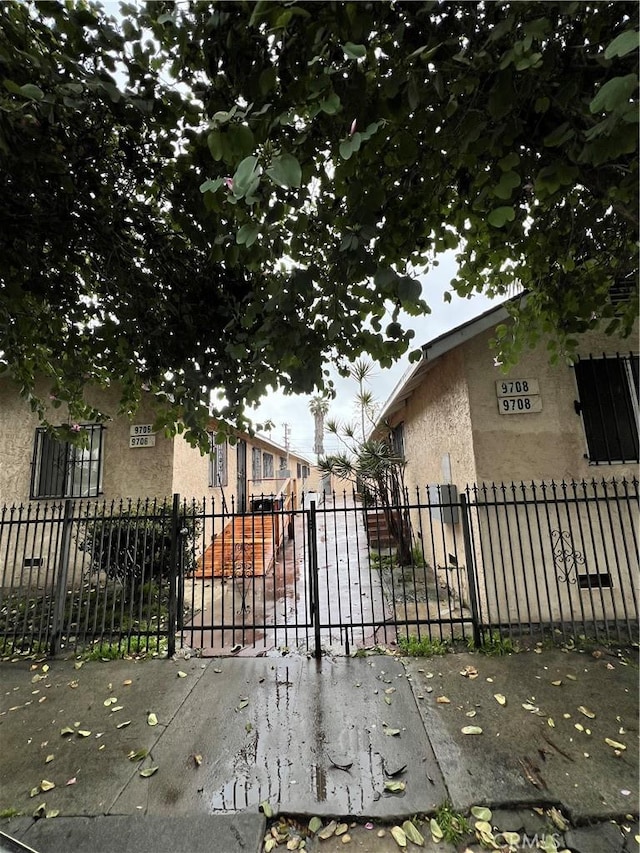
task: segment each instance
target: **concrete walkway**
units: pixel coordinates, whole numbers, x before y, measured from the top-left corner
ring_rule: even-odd
[[[267,823],[259,807],[267,801],[275,813],[294,815],[304,823],[311,817],[356,819],[350,848],[339,839],[308,839],[307,850],[397,851],[387,826],[417,815],[433,815],[444,802],[466,815],[472,806],[490,805],[498,829],[558,832],[545,815],[555,805],[569,821],[561,842],[579,853],[637,851],[638,777],[638,667],[615,656],[548,650],[492,658],[471,653],[409,660],[390,655],[314,660],[299,657],[93,662],[19,660],[0,662],[0,813],[17,813],[0,821],[0,829],[45,853],[85,851],[219,853],[262,850]],[[404,782],[404,791],[394,793],[387,790],[390,779]],[[476,850],[472,836],[461,846]],[[440,842],[438,851],[456,850]],[[482,731],[465,735],[468,725]],[[51,818],[33,819],[36,811]]]

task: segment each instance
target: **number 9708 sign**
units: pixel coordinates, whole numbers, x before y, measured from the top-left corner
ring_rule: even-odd
[[[498,399],[498,407],[500,414],[528,414],[542,411],[542,401],[539,391],[539,384],[537,379],[509,379],[507,380],[497,380],[496,385],[496,391]]]

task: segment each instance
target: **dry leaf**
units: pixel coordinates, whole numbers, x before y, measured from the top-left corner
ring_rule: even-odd
[[[505,696],[500,693],[494,694],[495,699],[501,706],[505,706],[507,701]]]
[[[123,681],[123,686],[130,686],[132,683],[132,679],[127,679]]]
[[[555,680],[557,681],[553,681],[550,683],[554,686],[559,686],[562,684],[562,680]]]
[[[54,754],[51,754],[47,756],[45,760],[45,763],[49,763],[54,760]]]
[[[178,671],[177,675],[179,678],[183,678],[187,677],[187,673],[183,671]]]
[[[443,695],[438,697],[437,696],[436,702],[439,704],[450,704],[450,699]]]
[[[405,833],[402,828],[398,826],[393,826],[390,831],[392,836],[396,842],[399,847],[403,848],[407,848],[407,838]]]
[[[54,782],[46,780],[42,780],[39,787],[42,792],[46,792],[56,787]]]
[[[329,824],[321,829],[318,833],[318,837],[325,840],[333,836],[337,827],[337,822],[333,819]]]
[[[347,823],[341,823],[336,827],[335,834],[336,836],[340,836],[345,834],[348,830],[348,828],[349,828]]]
[[[155,726],[158,724],[158,720],[156,714],[152,712],[151,711],[148,715],[147,720],[147,724],[150,726]]]
[[[88,737],[92,734],[90,730],[78,730],[76,734],[80,737]]]
[[[407,820],[403,823],[402,828],[408,840],[417,846],[422,847],[424,846],[424,838],[412,821]]]
[[[131,724],[131,720],[128,720],[121,723],[116,726],[117,729],[121,729],[126,727]]]
[[[400,793],[406,790],[406,783],[401,781],[386,780],[384,784],[385,790],[391,793]]]
[[[203,759],[201,754],[194,754],[193,757],[194,762],[197,767],[201,766],[202,764]]]
[[[385,735],[392,736],[396,736],[400,735],[401,731],[400,729],[396,729],[385,727],[384,730]]]
[[[595,713],[584,706],[580,705],[578,709],[583,715],[590,719],[594,719],[597,715]]]
[[[158,766],[151,766],[153,767],[146,768],[140,771],[139,775],[144,778],[148,778],[156,773],[158,769]]]
[[[466,726],[461,729],[462,733],[466,735],[480,735],[483,731],[481,727],[475,726]]]
[[[605,738],[605,743],[611,747],[615,749],[623,751],[627,749],[626,745],[614,740],[609,738]]]

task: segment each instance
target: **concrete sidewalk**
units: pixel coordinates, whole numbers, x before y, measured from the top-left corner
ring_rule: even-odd
[[[259,806],[267,801],[275,813],[297,816],[303,823],[313,816],[373,821],[376,828],[434,811],[446,801],[463,814],[476,805],[489,805],[501,830],[541,819],[531,808],[559,807],[572,826],[563,835],[563,844],[582,853],[637,850],[634,827],[627,833],[608,821],[618,820],[631,828],[638,813],[638,669],[614,656],[548,650],[491,658],[472,653],[408,660],[391,655],[315,660],[300,657],[92,662],[22,660],[0,663],[0,813],[18,813],[0,821],[0,828],[44,853],[86,851],[221,853],[262,850],[267,823]],[[383,838],[359,825],[351,829],[351,849],[380,851],[400,849],[387,833]],[[325,842],[308,839],[307,850],[350,849],[336,838]],[[406,783],[399,794],[384,789],[390,779]],[[34,820],[35,811],[55,817]],[[469,725],[482,732],[464,734]]]

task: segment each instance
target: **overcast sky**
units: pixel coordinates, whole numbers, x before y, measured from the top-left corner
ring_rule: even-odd
[[[449,284],[456,271],[453,252],[439,257],[440,265],[423,277],[423,297],[431,308],[431,314],[415,317],[404,317],[402,322],[406,327],[415,329],[414,348],[418,348],[429,341],[484,312],[491,305],[491,301],[483,295],[475,295],[468,299],[461,299],[453,293],[451,303],[444,302],[444,293],[451,290]],[[315,462],[314,446],[314,420],[308,408],[310,396],[285,396],[278,390],[268,395],[257,409],[248,413],[255,422],[273,421],[275,425],[270,435],[273,441],[285,445],[285,424],[289,425],[290,448]],[[336,399],[330,402],[328,417],[342,422],[355,420],[357,411],[354,402],[358,386],[353,380],[340,378],[336,373],[334,377],[337,393]],[[390,370],[376,367],[369,383],[369,388],[381,406],[387,399],[410,365],[405,355]],[[335,437],[325,435],[325,454],[339,450]]]

